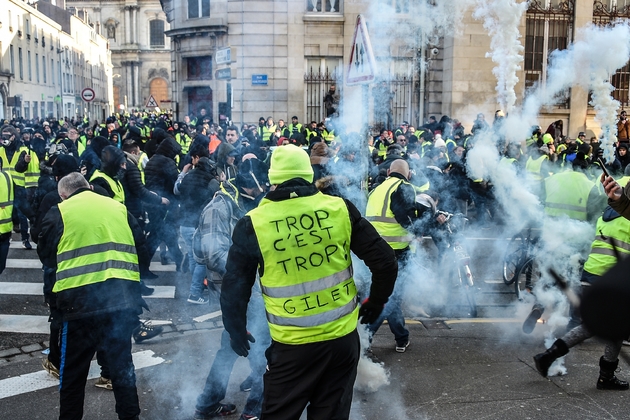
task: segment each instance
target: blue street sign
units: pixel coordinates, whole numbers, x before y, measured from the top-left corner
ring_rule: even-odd
[[[264,85],[264,86],[268,85],[268,75],[266,74],[253,74],[252,77],[251,82],[252,80],[252,85]]]

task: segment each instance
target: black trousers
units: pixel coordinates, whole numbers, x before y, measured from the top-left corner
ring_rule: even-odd
[[[131,337],[132,331],[137,325],[137,314],[130,311],[120,311],[107,314],[63,322],[61,335],[60,400],[60,420],[81,420],[83,416],[83,408],[85,393],[85,389],[90,363],[97,349],[101,351],[105,361],[110,370],[114,396],[116,401],[116,412],[120,420],[130,420],[137,419],[140,412],[136,386],[136,378],[131,353]]]
[[[344,337],[323,342],[300,345],[289,345],[273,342],[267,351],[268,370],[264,376],[264,399],[261,420],[298,420],[308,404],[307,415],[308,420],[337,420],[348,419],[352,401],[353,388],[356,377],[360,350],[359,337],[356,330]]]

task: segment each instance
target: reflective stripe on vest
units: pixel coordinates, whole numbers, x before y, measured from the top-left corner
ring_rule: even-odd
[[[83,191],[62,202],[58,206],[62,218],[64,229],[58,246],[56,282],[53,289],[55,293],[74,288],[105,281],[113,278],[132,281],[139,281],[138,261],[132,232],[127,220],[127,211],[124,205],[90,191]]]
[[[366,219],[370,222],[385,241],[394,249],[406,249],[413,238],[396,220],[390,206],[392,195],[402,183],[407,183],[403,180],[395,177],[389,177],[380,185],[373,190],[369,196],[366,211]]]
[[[597,221],[596,230],[599,234],[595,238],[588,258],[584,265],[584,270],[595,275],[602,276],[617,263],[617,255],[624,257],[630,256],[630,221],[622,217],[618,217],[605,223],[601,216]]]
[[[541,155],[538,159],[534,159],[530,156],[527,161],[525,166],[526,170],[530,175],[531,179],[538,181],[542,181],[543,178],[542,173],[542,165],[543,161],[550,159],[545,155]]]
[[[325,341],[345,336],[356,329],[358,314],[357,289],[353,279],[350,252],[351,224],[346,204],[342,199],[318,193],[312,196],[294,198],[277,202],[263,199],[258,207],[247,214],[251,219],[264,262],[264,270],[260,280],[271,336],[274,341],[289,344],[301,344]]]
[[[14,189],[12,179],[8,172],[1,171],[2,177],[0,181],[0,234],[11,232],[13,223],[12,222],[12,216],[14,196]]]
[[[555,174],[545,180],[545,191],[546,195],[544,205],[546,214],[552,216],[558,216],[565,215],[572,219],[585,221],[587,218],[587,203],[590,192],[595,184],[587,178],[585,174],[578,172],[568,171]]]
[[[20,173],[15,170],[15,168],[19,160],[19,157],[23,151],[28,153],[28,149],[22,145],[21,147],[17,149],[13,155],[11,160],[9,161],[6,151],[5,147],[0,147],[0,158],[2,161],[2,168],[8,172],[16,186],[25,187],[25,173]],[[31,168],[30,164],[27,170]],[[39,167],[39,163],[37,160],[37,164]],[[37,175],[39,178],[39,171]]]
[[[108,184],[114,195],[112,198],[116,201],[120,203],[124,204],[125,200],[125,195],[124,190],[120,182],[120,181],[115,180],[99,170],[95,170],[93,174],[90,179],[90,182],[98,178],[103,178]]]
[[[28,164],[27,170],[24,174],[24,184],[25,188],[33,188],[37,187],[40,174],[39,159],[36,153],[33,153],[30,149],[26,148],[28,154],[31,158],[31,160]]]

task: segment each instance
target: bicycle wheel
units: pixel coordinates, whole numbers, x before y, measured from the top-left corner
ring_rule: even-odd
[[[511,285],[515,281],[518,271],[527,258],[527,245],[525,235],[521,232],[520,232],[513,236],[508,245],[503,262],[503,280],[506,285]]]
[[[531,258],[521,266],[519,270],[514,283],[515,287],[515,292],[517,299],[522,300],[527,293],[531,293],[541,276],[541,271],[538,263],[535,259]]]

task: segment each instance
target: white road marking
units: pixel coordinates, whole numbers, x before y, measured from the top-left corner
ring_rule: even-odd
[[[59,385],[59,380],[54,377],[43,370],[10,378],[0,380],[0,399],[6,398],[47,388],[54,387]],[[158,357],[154,357],[154,352],[150,350],[146,350],[132,354],[135,370],[137,370],[152,366],[158,365],[165,362],[164,358]],[[94,359],[91,363],[88,376],[88,380],[95,379],[100,377],[100,367]]]
[[[39,259],[7,259],[7,263],[6,268],[17,268],[38,269],[42,269],[42,264]],[[150,270],[160,272],[176,272],[176,265],[163,265],[159,262],[152,262],[150,265]]]
[[[220,310],[218,311],[212,312],[205,315],[200,316],[192,319],[195,321],[198,322],[203,322],[210,319],[216,318],[221,316],[222,312]]]
[[[48,320],[48,316],[20,315],[14,315],[0,314],[0,332],[26,333],[37,334],[50,334],[50,328]],[[151,324],[156,325],[168,325],[172,324],[172,321],[166,320],[151,320]]]
[[[15,282],[0,282],[0,294],[7,295],[30,295],[43,296],[43,283]],[[150,286],[155,289],[153,294],[149,296],[144,296],[144,298],[163,298],[174,299],[175,295],[175,286]]]

